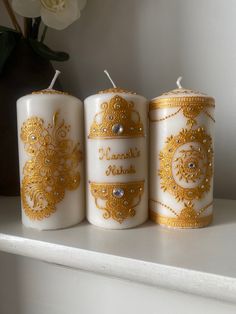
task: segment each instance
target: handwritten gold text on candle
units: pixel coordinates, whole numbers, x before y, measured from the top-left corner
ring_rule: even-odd
[[[123,153],[114,153],[112,152],[110,147],[106,147],[108,148],[99,148],[99,159],[102,160],[119,160],[136,158],[140,157],[140,151],[137,147],[133,148],[129,148],[129,149],[127,152]]]

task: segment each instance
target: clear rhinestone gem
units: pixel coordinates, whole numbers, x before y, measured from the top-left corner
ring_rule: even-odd
[[[121,188],[114,188],[113,191],[113,196],[115,196],[117,198],[122,198],[124,195],[124,190]]]
[[[123,133],[124,129],[123,125],[119,124],[114,124],[112,128],[113,133],[118,134],[119,134]]]

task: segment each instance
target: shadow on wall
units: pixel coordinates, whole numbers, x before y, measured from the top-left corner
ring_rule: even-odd
[[[178,67],[178,58],[177,37],[172,34],[178,32],[176,21],[169,18],[170,12],[175,12],[178,8],[177,4],[169,0],[151,0],[147,1],[137,0],[118,1],[114,0],[104,0],[100,1],[88,1],[80,19],[70,27],[62,32],[51,31],[48,37],[48,41],[52,41],[55,47],[69,51],[71,58],[69,62],[62,64],[56,64],[64,73],[64,87],[81,98],[111,86],[102,72],[107,68],[118,86],[133,90],[148,97],[154,97],[167,88],[174,88],[176,78],[179,74]]]

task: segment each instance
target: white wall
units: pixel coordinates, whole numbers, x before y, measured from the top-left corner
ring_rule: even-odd
[[[236,2],[232,0],[106,0],[88,0],[88,3],[79,21],[63,32],[50,31],[46,40],[54,48],[68,51],[71,55],[70,61],[56,66],[63,71],[62,81],[66,90],[82,98],[109,86],[107,80],[102,72],[105,67],[110,71],[117,85],[134,90],[150,98],[175,87],[175,80],[180,74],[184,77],[183,86],[203,91],[215,97],[217,101],[216,116],[216,152],[215,197],[236,198],[235,188],[236,174],[236,82]],[[2,17],[2,10],[0,6],[0,22]]]

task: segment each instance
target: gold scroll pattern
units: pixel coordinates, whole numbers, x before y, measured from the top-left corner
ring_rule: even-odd
[[[79,147],[79,143],[74,144],[73,141],[68,138],[68,134],[70,130],[70,126],[65,124],[64,120],[59,120],[59,111],[53,115],[53,122],[45,126],[44,120],[38,117],[32,117],[27,120],[22,125],[20,137],[24,144],[25,151],[31,157],[25,164],[23,170],[23,177],[21,187],[21,191],[22,203],[25,214],[32,220],[41,220],[47,218],[56,211],[56,205],[63,200],[66,190],[72,191],[78,188],[80,183],[80,174],[78,170],[79,162],[82,162],[82,153]]]
[[[119,183],[104,183],[90,182],[90,189],[91,193],[95,200],[96,207],[99,209],[104,211],[103,216],[104,219],[112,219],[116,221],[121,224],[125,219],[131,218],[135,216],[136,212],[135,208],[140,204],[142,195],[144,191],[144,181],[133,181],[135,182]]]
[[[119,138],[140,137],[144,137],[144,128],[140,118],[139,112],[134,109],[134,103],[123,98],[117,95],[116,95],[110,99],[110,101],[102,103],[100,107],[101,111],[96,114],[94,118],[93,122],[90,128],[89,138]]]

